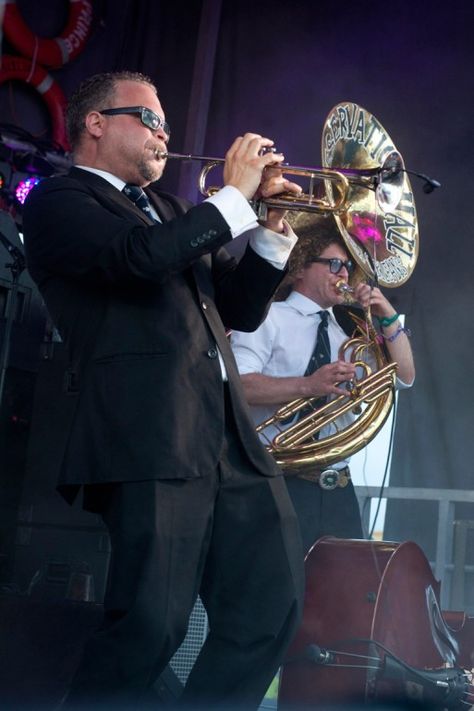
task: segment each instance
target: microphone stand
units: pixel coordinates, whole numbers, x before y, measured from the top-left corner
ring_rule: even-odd
[[[4,265],[10,269],[12,277],[12,285],[9,296],[7,299],[5,311],[5,325],[3,341],[2,340],[0,355],[0,412],[3,399],[6,375],[11,346],[11,338],[12,330],[15,314],[15,309],[20,277],[26,266],[25,258],[21,250],[16,247],[5,234],[0,231],[0,241],[6,249],[13,261]]]

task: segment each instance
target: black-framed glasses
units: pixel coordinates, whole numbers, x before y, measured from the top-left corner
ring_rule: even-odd
[[[339,258],[326,258],[318,257],[311,260],[314,262],[324,263],[329,265],[330,272],[334,274],[338,274],[344,266],[350,275],[355,271],[355,264],[350,260],[345,261]]]
[[[106,115],[134,114],[139,116],[142,123],[147,127],[155,131],[161,129],[164,131],[168,138],[170,137],[170,128],[168,123],[163,120],[160,116],[147,107],[139,106],[134,106],[130,107],[120,107],[101,110],[99,113]]]

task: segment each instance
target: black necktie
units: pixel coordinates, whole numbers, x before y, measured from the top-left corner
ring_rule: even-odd
[[[331,359],[330,354],[330,348],[328,332],[328,311],[322,310],[317,313],[320,317],[320,322],[318,326],[316,342],[313,352],[304,375],[310,375],[325,364],[330,363]],[[327,400],[327,396],[322,396],[316,400],[309,406],[301,411],[300,417],[304,416],[326,404]],[[315,441],[319,439],[319,431],[312,436]]]
[[[304,374],[304,376],[308,376],[315,372],[320,367],[325,364],[330,363],[331,359],[328,332],[328,311],[322,310],[318,312],[320,319],[317,331],[316,343]],[[297,414],[294,420],[293,424],[320,407],[326,403],[326,396],[322,396],[310,404],[302,408]],[[283,425],[289,424],[292,420],[294,416],[292,416],[286,420],[282,421]],[[318,433],[316,433],[313,438],[318,440]]]
[[[151,211],[151,206],[148,198],[142,188],[136,185],[130,184],[126,184],[122,190],[125,195],[151,219],[155,221],[159,221],[153,215]]]
[[[322,310],[317,313],[320,317],[320,322],[318,326],[316,342],[315,346],[304,375],[310,375],[322,365],[330,363],[331,359],[328,331],[328,311]]]

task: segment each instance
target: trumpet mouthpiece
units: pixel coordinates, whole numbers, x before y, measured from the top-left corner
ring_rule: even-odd
[[[352,294],[355,292],[355,289],[348,284],[349,283],[342,281],[344,280],[340,280],[336,283],[336,287],[341,293]]]

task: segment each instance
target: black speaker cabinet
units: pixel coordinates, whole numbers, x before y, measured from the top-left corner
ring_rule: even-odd
[[[0,597],[0,708],[4,711],[52,711],[65,694],[78,663],[85,643],[89,635],[100,625],[102,617],[102,605],[95,603],[64,601],[53,602],[22,597],[5,595]],[[155,684],[153,691],[159,706],[178,699],[183,687],[171,667],[167,667]]]

